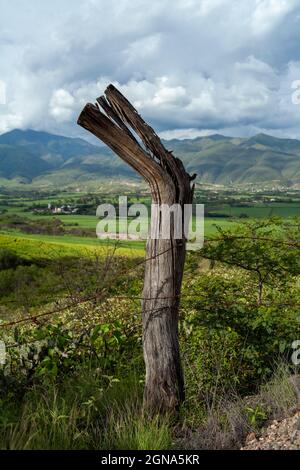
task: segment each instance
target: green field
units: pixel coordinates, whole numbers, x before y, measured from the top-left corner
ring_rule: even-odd
[[[67,235],[57,236],[53,235],[27,234],[14,231],[2,231],[0,234],[0,246],[11,249],[20,255],[25,255],[29,258],[54,258],[64,256],[76,256],[81,255],[88,256],[94,253],[104,254],[117,245],[117,254],[127,256],[140,256],[144,254],[145,250],[145,242],[132,240],[126,241],[105,240],[89,237],[82,237]],[[212,236],[216,231],[216,226],[221,224],[223,228],[227,227],[231,227],[235,224],[227,220],[219,219],[205,219],[205,236]],[[91,227],[92,224],[91,217],[87,216],[74,216],[78,220],[79,217],[83,227]],[[95,227],[96,218],[94,216],[93,221],[93,227]],[[83,220],[86,217],[88,221]],[[71,218],[72,216],[65,216]]]
[[[49,236],[21,234],[17,233],[0,233],[0,247],[10,249],[23,258],[32,259],[54,259],[66,256],[90,256],[99,255],[104,256],[110,253],[116,245],[116,253],[120,256],[131,256],[138,257],[144,254],[143,242],[115,242],[111,240],[101,240],[84,237],[58,236]]]
[[[33,224],[39,228],[39,221],[46,223],[51,227],[51,221],[60,220],[66,233],[54,235],[45,233],[41,233],[37,230],[31,232],[23,231],[19,227],[9,228],[0,226],[1,233],[0,240],[1,246],[11,245],[19,252],[24,252],[29,256],[38,256],[38,252],[53,256],[60,256],[64,253],[68,255],[89,254],[95,250],[102,253],[116,245],[116,240],[101,240],[96,238],[96,228],[99,221],[96,215],[92,215],[80,214],[38,214],[33,211],[33,207],[47,207],[50,202],[54,206],[69,203],[80,207],[80,201],[95,201],[96,196],[107,202],[115,203],[118,193],[107,192],[103,190],[98,193],[91,194],[75,192],[39,193],[21,193],[0,194],[0,213],[9,216],[16,215]],[[295,216],[300,216],[300,205],[298,192],[294,194],[292,198],[281,201],[283,195],[240,193],[220,193],[202,190],[194,195],[198,203],[204,203],[207,214],[204,221],[204,235],[206,239],[217,233],[217,226],[224,229],[233,228],[243,220],[250,220],[254,218],[267,218],[273,216],[280,216],[285,220]],[[118,248],[117,252],[129,256],[143,255],[145,248],[145,241],[117,241]],[[150,200],[133,192],[129,192],[128,197],[131,202]],[[125,232],[124,220],[120,219],[116,227],[119,232]],[[147,226],[148,220],[144,218],[140,220],[143,229]],[[77,229],[83,229],[86,233],[76,233]],[[120,194],[122,188],[117,188]]]
[[[294,217],[300,216],[300,203],[283,203],[275,202],[277,203],[259,204],[255,204],[247,206],[232,206],[227,204],[221,205],[212,211],[216,213],[224,214],[230,217],[239,217],[243,214],[250,218],[267,218],[273,216],[279,216],[283,218]]]

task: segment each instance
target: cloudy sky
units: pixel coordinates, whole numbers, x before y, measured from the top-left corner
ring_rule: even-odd
[[[274,135],[300,138],[300,93],[296,96],[300,83],[300,0],[41,0],[0,0],[0,134],[15,128],[44,130],[72,136],[86,136],[76,124],[76,119],[84,104],[102,94],[108,83],[113,82],[135,105],[144,117],[165,137],[191,137],[213,133],[241,136],[264,132]],[[2,100],[5,91],[6,103]]]

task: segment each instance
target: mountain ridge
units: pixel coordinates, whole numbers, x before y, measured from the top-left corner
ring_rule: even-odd
[[[3,187],[12,180],[17,180],[24,184],[29,183],[54,185],[59,181],[58,185],[108,178],[137,179],[136,173],[131,169],[107,147],[102,145],[94,145],[83,139],[63,136],[40,131],[15,129],[7,133],[0,135],[0,183]],[[187,169],[191,173],[198,173],[197,181],[201,183],[224,184],[243,184],[276,181],[288,185],[300,182],[300,141],[296,139],[274,137],[265,133],[260,133],[248,138],[231,137],[218,134],[198,137],[191,139],[179,139],[163,140],[166,147],[174,152],[177,157],[181,158]]]

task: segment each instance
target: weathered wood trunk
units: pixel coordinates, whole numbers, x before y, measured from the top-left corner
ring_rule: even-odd
[[[174,220],[171,216],[171,225],[167,225],[169,221],[157,210],[153,210],[151,217],[152,232],[159,235],[155,238],[148,237],[145,265],[145,276],[142,307],[143,315],[143,347],[146,370],[146,378],[144,398],[144,407],[150,411],[171,412],[177,408],[184,398],[184,381],[180,358],[178,336],[178,321],[180,296],[186,249],[186,240],[184,234],[184,223],[188,222],[181,219],[182,237],[174,236]],[[191,177],[187,174],[181,161],[165,148],[154,131],[142,118],[122,94],[111,85],[105,90],[105,95],[97,99],[98,105],[87,104],[78,119],[78,124],[96,135],[146,180],[151,190],[153,204],[159,208],[164,204],[169,207],[177,203],[184,213],[184,205],[192,203],[194,189],[191,185]],[[144,146],[135,138],[130,128],[139,136]],[[106,115],[100,110],[99,105],[105,111]]]
[[[185,244],[179,244],[178,240],[149,240],[147,246],[147,260],[145,271],[145,278],[143,294],[143,341],[144,357],[146,368],[146,378],[144,396],[145,405],[151,410],[175,410],[184,398],[184,381],[180,358],[178,336],[178,314],[181,285],[185,256]]]

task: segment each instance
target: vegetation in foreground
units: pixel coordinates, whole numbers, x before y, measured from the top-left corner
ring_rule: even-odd
[[[287,378],[295,371],[290,360],[293,342],[299,336],[299,244],[298,221],[288,225],[278,219],[241,222],[235,231],[219,230],[218,236],[206,243],[201,252],[188,254],[181,304],[180,340],[186,380],[186,399],[177,417],[149,417],[142,413],[142,399],[144,376],[141,341],[140,296],[143,274],[142,257],[119,256],[112,250],[89,258],[64,256],[54,263],[36,258],[26,259],[7,247],[1,248],[1,340],[5,342],[7,350],[7,362],[1,369],[0,447],[4,449],[155,449],[184,448],[239,448],[246,434],[257,429],[270,418],[283,416],[296,406],[296,396]]]

